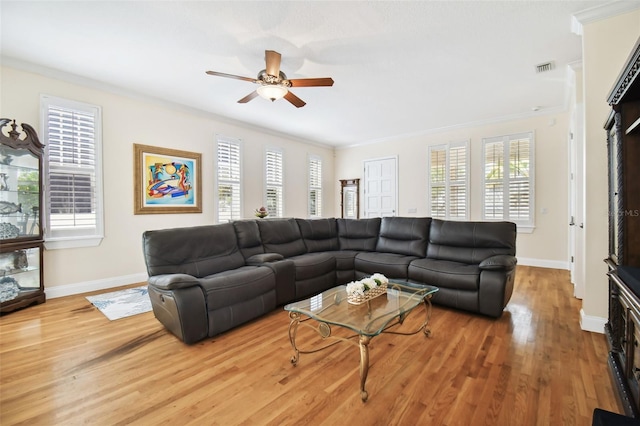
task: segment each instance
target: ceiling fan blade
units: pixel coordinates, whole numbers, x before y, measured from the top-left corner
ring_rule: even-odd
[[[223,77],[236,79],[250,82],[255,83],[257,83],[257,80],[253,78],[246,77],[235,75],[218,72],[212,71],[206,71],[206,74],[214,76],[218,76]]]
[[[269,50],[265,50],[265,54],[266,70],[267,74],[277,77],[279,76],[280,70],[281,58],[281,54],[275,51]]]
[[[306,102],[305,102],[295,95],[290,91],[288,91],[284,98],[292,104],[298,108],[302,107],[306,105]]]
[[[258,92],[256,91],[255,91],[251,93],[238,101],[238,103],[246,103],[258,96]]]
[[[293,79],[287,80],[291,83],[291,87],[302,87],[325,86],[332,86],[334,82],[332,78],[305,78],[301,79]]]

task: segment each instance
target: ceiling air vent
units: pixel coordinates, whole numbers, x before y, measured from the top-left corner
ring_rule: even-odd
[[[548,62],[536,65],[536,72],[539,73],[551,71],[554,67],[554,63],[555,62],[551,61],[549,62]]]

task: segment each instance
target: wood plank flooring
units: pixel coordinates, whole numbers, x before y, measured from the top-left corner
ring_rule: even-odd
[[[579,326],[580,301],[573,297],[568,271],[518,266],[514,296],[499,321],[438,306],[432,310],[431,337],[384,334],[370,342],[369,401],[362,403],[359,393],[359,349],[344,342],[316,354],[302,355],[297,366],[290,365],[291,350],[287,333],[289,317],[281,308],[264,317],[219,336],[188,347],[165,330],[150,313],[110,322],[81,295],[61,298],[0,317],[0,423],[4,425],[126,425],[430,425],[590,425],[594,407],[621,412],[606,365],[607,346],[604,335],[582,331]],[[418,310],[409,316],[402,328],[415,328],[424,317]],[[299,338],[317,339],[300,331]]]

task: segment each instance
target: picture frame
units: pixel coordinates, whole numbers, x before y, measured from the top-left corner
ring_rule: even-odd
[[[134,144],[134,214],[163,214],[202,213],[201,164],[201,154],[187,151],[138,144]]]

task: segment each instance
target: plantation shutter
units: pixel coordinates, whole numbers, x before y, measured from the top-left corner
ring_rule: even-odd
[[[493,138],[483,139],[484,163],[484,195],[483,218],[491,220],[507,220],[515,222],[521,229],[533,227],[533,132]]]
[[[529,174],[530,170],[530,141],[527,137],[509,140],[509,220],[528,220],[530,215],[531,201]]]
[[[430,190],[431,212],[431,217],[442,218],[442,219],[446,218],[446,206],[447,202],[446,191],[446,154],[447,152],[446,145],[442,146],[432,147],[430,150]]]
[[[466,219],[468,215],[468,206],[467,202],[468,196],[468,163],[467,144],[451,146],[449,150],[449,206],[448,219]]]
[[[275,217],[282,217],[283,213],[283,155],[282,151],[274,149],[268,149],[266,152],[266,162],[265,166],[266,176],[266,207],[270,216]]]
[[[219,137],[217,145],[218,192],[218,223],[224,223],[241,218],[241,192],[240,145],[239,141],[227,140]]]
[[[469,172],[468,141],[434,146],[429,147],[429,196],[431,216],[444,219],[468,219],[468,180]]]
[[[309,215],[318,217],[322,215],[322,162],[321,158],[313,156],[309,158]]]
[[[485,143],[484,157],[485,165],[484,169],[485,175],[484,198],[484,219],[504,219],[504,194],[505,188],[503,180],[504,174],[504,142],[501,140]]]
[[[94,142],[95,126],[95,117],[91,114],[50,106],[48,112],[47,120],[49,131],[48,135],[49,155],[48,159],[49,167],[49,204],[51,216],[49,225],[52,230],[73,227],[96,227],[95,174],[95,146]]]

